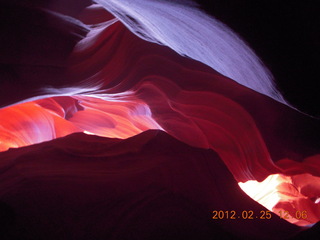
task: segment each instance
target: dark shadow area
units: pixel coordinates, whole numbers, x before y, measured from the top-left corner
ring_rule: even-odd
[[[320,28],[320,8],[316,1],[309,0],[305,1],[275,1],[263,0],[259,1],[247,0],[219,0],[211,1],[197,0],[205,11],[214,16],[229,26],[243,38],[254,50],[272,72],[279,89],[291,104],[301,110],[309,114],[320,117],[320,97],[318,84],[319,80]]]

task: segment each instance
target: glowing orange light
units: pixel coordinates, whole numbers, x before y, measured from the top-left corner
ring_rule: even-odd
[[[238,183],[241,189],[250,197],[265,207],[289,222],[301,226],[307,226],[315,223],[320,220],[320,205],[318,200],[320,195],[320,186],[319,182],[320,178],[307,174],[302,174],[291,176],[285,176],[281,174],[274,174],[267,177],[264,181],[260,182],[253,180],[248,181],[244,183],[240,182]],[[305,212],[305,218],[302,218],[302,212]],[[285,218],[283,212],[287,212],[286,217]]]
[[[85,132],[83,133],[113,138],[127,138],[138,134],[149,129],[162,129],[152,117],[151,112],[147,105],[137,99],[129,101],[123,100],[119,101],[115,100],[111,101],[87,96],[72,96],[74,97],[52,98],[43,99],[19,104],[6,108],[0,110],[0,151],[5,151],[10,148],[20,147],[42,142],[65,136],[77,132]]]

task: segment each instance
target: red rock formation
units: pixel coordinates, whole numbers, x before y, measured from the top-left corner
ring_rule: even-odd
[[[207,239],[214,234],[224,238],[265,239],[280,239],[292,237],[302,230],[272,214],[270,219],[260,219],[260,213],[267,210],[243,194],[236,183],[251,180],[261,181],[273,174],[280,174],[281,179],[275,188],[279,200],[272,210],[277,214],[281,211],[290,211],[291,222],[303,226],[318,223],[320,214],[319,197],[320,158],[319,151],[319,121],[308,117],[285,105],[239,84],[200,62],[181,56],[168,47],[145,41],[135,35],[109,13],[96,4],[78,13],[67,13],[77,19],[47,11],[19,5],[9,5],[9,9],[27,18],[25,23],[20,22],[24,41],[15,40],[11,48],[16,52],[4,51],[3,60],[8,64],[4,71],[5,81],[0,83],[1,90],[0,129],[0,187],[0,199],[7,214],[3,219],[14,219],[7,223],[7,238],[104,239],[169,239],[190,238]],[[228,219],[213,220],[211,213],[215,211],[237,211],[237,220]],[[255,219],[251,221],[238,215],[244,211],[253,211]],[[296,213],[306,211],[308,218],[297,219]],[[160,229],[166,229],[168,235],[161,235]],[[8,34],[8,41],[14,38],[15,34]],[[31,31],[36,25],[37,35]],[[96,135],[91,137],[80,132]],[[26,10],[33,14],[25,15]]]

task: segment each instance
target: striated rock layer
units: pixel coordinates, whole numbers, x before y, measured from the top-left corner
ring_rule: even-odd
[[[252,211],[257,214],[267,210],[246,196],[236,183],[241,181],[243,190],[247,181],[265,181],[260,185],[249,185],[251,197],[288,221],[300,226],[311,226],[320,220],[320,161],[319,120],[311,118],[290,107],[274,89],[271,78],[258,59],[229,29],[195,9],[194,5],[155,1],[155,6],[141,0],[139,5],[112,1],[99,1],[100,5],[80,0],[77,8],[69,11],[67,5],[77,5],[72,1],[38,7],[35,0],[23,4],[18,1],[3,6],[24,18],[23,22],[8,15],[9,20],[18,21],[17,30],[8,30],[2,46],[10,42],[12,46],[0,57],[3,64],[0,101],[0,152],[1,179],[0,198],[5,214],[2,218],[8,237],[22,238],[28,236],[42,239],[48,234],[54,239],[141,239],[156,238],[163,239],[193,236],[206,239],[215,234],[226,238],[263,239],[280,239],[292,237],[302,230],[274,215],[269,219],[212,220],[212,211]],[[193,38],[195,29],[186,32],[186,13],[194,14],[199,20],[204,19],[207,27],[212,26],[212,35],[221,33],[221,38],[213,38],[211,42],[204,42],[206,34]],[[243,66],[239,63],[239,55],[247,59]],[[160,236],[165,228],[169,236]],[[181,30],[176,23],[180,19]],[[231,53],[225,50],[231,48]]]
[[[263,207],[248,197],[238,187],[237,183],[217,154],[211,150],[207,150],[191,147],[171,137],[162,131],[154,130],[145,132],[125,140],[111,139],[77,133],[66,137],[47,142],[0,153],[1,161],[0,170],[2,174],[0,180],[1,210],[6,214],[2,220],[2,230],[7,232],[7,236],[24,239],[209,239],[213,236],[225,239],[282,239],[296,234],[300,229],[281,219],[274,213],[270,219],[245,220],[241,218],[233,220],[220,219],[212,220],[212,210],[236,211],[240,217],[242,211],[254,211],[256,216],[261,216],[260,211],[266,211]]]

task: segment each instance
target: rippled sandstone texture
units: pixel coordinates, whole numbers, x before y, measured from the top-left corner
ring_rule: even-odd
[[[125,22],[126,26],[97,4],[85,9],[80,8],[57,13],[23,4],[9,4],[7,8],[26,21],[19,21],[10,15],[10,19],[19,23],[18,30],[12,30],[3,41],[9,46],[1,57],[6,64],[3,72],[5,81],[1,82],[1,106],[0,112],[1,136],[2,191],[1,196],[4,211],[9,213],[2,218],[10,237],[33,235],[41,239],[49,233],[53,239],[86,239],[92,234],[93,238],[138,239],[159,236],[163,228],[168,230],[169,237],[176,239],[191,236],[200,236],[204,239],[216,234],[233,238],[288,238],[299,232],[299,228],[273,216],[271,220],[249,222],[245,220],[213,222],[210,215],[213,210],[259,210],[263,208],[241,192],[236,183],[254,179],[262,180],[271,174],[283,174],[293,179],[293,185],[283,184],[279,186],[283,197],[277,208],[288,210],[308,210],[309,221],[300,221],[300,225],[315,223],[319,220],[319,134],[319,122],[304,115],[274,100],[239,84],[200,62],[179,55],[168,47],[173,39],[168,36],[167,47],[142,40],[127,29],[140,25],[122,12],[114,12],[119,7],[116,2],[108,9]],[[10,147],[20,147],[44,141],[50,142],[6,151]],[[144,10],[159,17],[159,13],[152,12],[146,3]],[[150,204],[135,204],[150,198]],[[180,53],[188,56],[188,49],[181,49]],[[163,4],[168,9],[180,5]],[[105,138],[84,135],[79,132],[97,135]],[[140,231],[131,230],[134,222]],[[311,180],[302,175],[307,173],[313,176]],[[156,135],[152,146],[147,142]],[[205,173],[213,167],[215,173]],[[231,64],[231,68],[238,68],[237,64]],[[71,15],[79,20],[72,18],[61,14]],[[190,211],[196,211],[192,216],[188,215]],[[23,100],[28,102],[15,105]],[[256,71],[264,71],[259,66]],[[147,129],[160,129],[153,132]],[[191,46],[197,48],[198,42]]]

